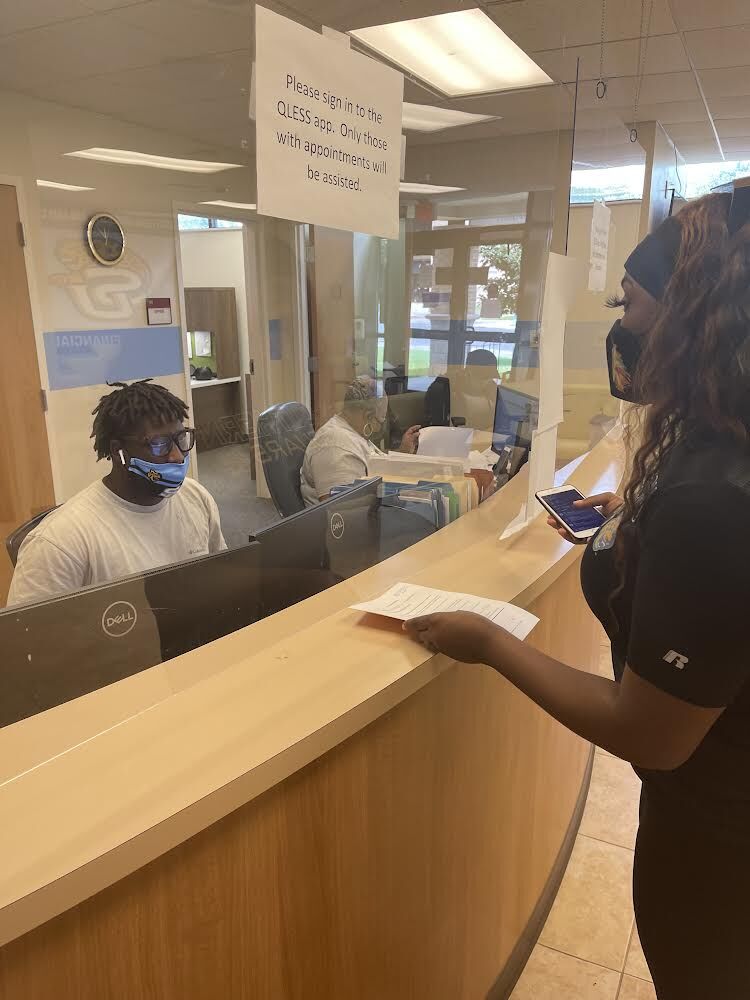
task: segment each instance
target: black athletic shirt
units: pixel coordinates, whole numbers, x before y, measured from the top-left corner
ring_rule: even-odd
[[[602,623],[611,640],[615,678],[620,681],[626,662],[631,670],[660,689],[696,706],[726,708],[688,762],[671,772],[637,770],[648,791],[686,820],[714,830],[734,833],[750,844],[750,450],[726,442],[705,440],[698,445],[675,447],[659,474],[657,486],[644,503],[636,521],[634,547],[622,593],[612,603],[609,598],[618,579],[612,546],[619,523],[617,515],[603,526],[589,544],[581,565],[582,588],[590,607]]]

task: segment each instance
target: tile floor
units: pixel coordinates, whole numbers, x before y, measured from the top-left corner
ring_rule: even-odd
[[[572,855],[559,892],[538,942],[512,995],[512,1000],[657,1000],[635,928],[632,905],[631,880],[640,784],[629,765],[597,749],[587,804]],[[602,673],[612,674],[608,646],[602,646]]]

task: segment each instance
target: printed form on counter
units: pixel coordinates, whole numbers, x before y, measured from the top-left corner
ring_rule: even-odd
[[[520,639],[525,639],[540,620],[528,612],[511,604],[462,593],[450,592],[404,583],[397,583],[380,597],[372,601],[351,605],[352,609],[404,621],[434,613],[463,611],[476,613],[488,619]]]

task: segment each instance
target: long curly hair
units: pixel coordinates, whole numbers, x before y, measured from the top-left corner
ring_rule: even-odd
[[[728,219],[731,194],[711,194],[691,202],[677,216],[681,229],[681,241],[674,272],[665,292],[655,325],[648,334],[634,380],[635,396],[648,402],[639,421],[627,429],[634,458],[625,491],[622,530],[618,532],[616,553],[623,578],[638,511],[658,479],[659,471],[675,443],[715,437],[750,444],[750,353],[742,361],[750,332],[750,223],[730,237]]]

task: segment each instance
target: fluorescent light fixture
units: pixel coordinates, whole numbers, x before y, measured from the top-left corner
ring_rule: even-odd
[[[38,187],[52,188],[62,190],[73,192],[91,191],[96,189],[91,187],[81,186],[59,182],[40,179],[36,179],[36,183]]]
[[[255,211],[257,207],[256,204],[232,202],[233,201],[216,200],[212,201],[207,201],[199,203],[205,205],[246,210]]]
[[[425,132],[431,132],[486,121],[497,116],[470,113],[426,105],[421,105],[404,102],[403,109],[402,128]]]
[[[464,188],[449,186],[444,186],[421,183],[401,182],[399,186],[400,193],[405,194],[415,194],[432,195],[456,192],[466,190]]]
[[[494,92],[551,84],[551,78],[482,11],[475,8],[355,30],[349,33],[368,47],[447,95],[455,96]]]
[[[200,174],[210,174],[229,169],[239,168],[243,165],[237,164],[177,158],[134,151],[96,147],[72,152],[64,154],[68,156],[94,160],[102,162],[123,165],[133,165]]]

